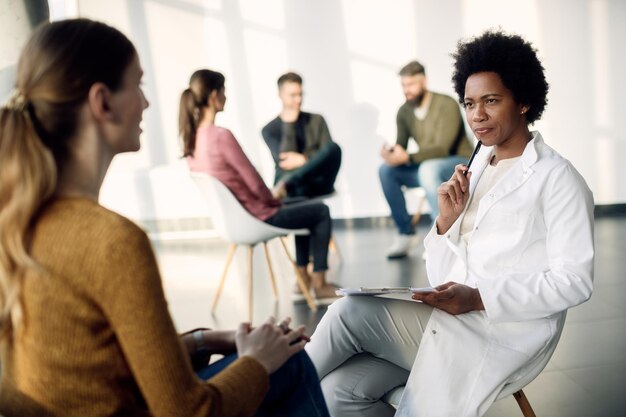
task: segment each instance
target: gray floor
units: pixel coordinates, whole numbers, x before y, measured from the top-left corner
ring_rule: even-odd
[[[597,219],[596,224],[596,250],[595,291],[590,301],[571,310],[559,345],[551,361],[539,377],[524,389],[538,417],[603,417],[626,416],[626,284],[623,273],[626,268],[626,217]],[[229,273],[225,288],[214,315],[210,313],[228,245],[218,239],[190,240],[156,241],[155,245],[172,314],[180,331],[202,325],[222,329],[233,328],[248,317],[247,292],[247,249],[240,248]],[[360,228],[336,230],[335,235],[342,255],[331,254],[329,280],[343,286],[422,286],[427,284],[422,257],[421,239],[417,239],[415,248],[408,259],[388,262],[382,254],[394,237],[394,229],[382,223]],[[279,285],[279,300],[274,302],[262,247],[255,248],[254,257],[254,324],[271,315],[292,316],[297,324],[306,324],[311,334],[326,308],[322,307],[316,312],[310,312],[305,304],[292,304],[290,295],[294,280],[293,272],[278,243],[270,243],[269,250]],[[511,396],[495,403],[486,416],[522,416],[514,400]]]

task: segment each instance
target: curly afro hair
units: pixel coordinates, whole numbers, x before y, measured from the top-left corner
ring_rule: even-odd
[[[540,119],[547,103],[548,84],[545,78],[544,69],[533,46],[518,35],[510,35],[500,31],[489,30],[477,37],[464,41],[459,41],[456,52],[452,54],[454,61],[454,72],[452,78],[455,90],[462,104],[464,99],[466,81],[471,75],[481,72],[496,72],[500,77],[504,85],[511,91],[516,102],[530,106],[527,115],[527,121],[531,124]]]

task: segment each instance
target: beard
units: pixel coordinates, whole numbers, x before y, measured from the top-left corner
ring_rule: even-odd
[[[426,92],[424,89],[419,95],[412,99],[408,100],[406,100],[416,107],[419,107],[422,103],[425,97],[426,93]]]

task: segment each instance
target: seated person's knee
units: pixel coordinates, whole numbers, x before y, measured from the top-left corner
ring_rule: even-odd
[[[381,180],[388,179],[386,178],[390,177],[393,169],[393,167],[385,163],[384,163],[379,166],[379,176]]]

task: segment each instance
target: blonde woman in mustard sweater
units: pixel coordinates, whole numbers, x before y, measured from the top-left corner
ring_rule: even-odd
[[[0,416],[177,416],[328,415],[314,374],[304,351],[303,327],[291,331],[286,321],[277,326],[273,317],[257,328],[243,323],[236,332],[197,331],[178,337],[168,311],[157,266],[148,238],[134,223],[98,205],[98,194],[108,166],[116,154],[138,150],[142,112],[148,105],[141,88],[142,69],[133,44],[121,33],[105,24],[84,19],[48,23],[36,30],[20,57],[16,90],[7,104],[0,109],[0,314],[0,338],[2,373],[0,384]],[[190,357],[207,356],[212,353],[234,353],[218,366],[204,371],[205,383],[194,374]]]

